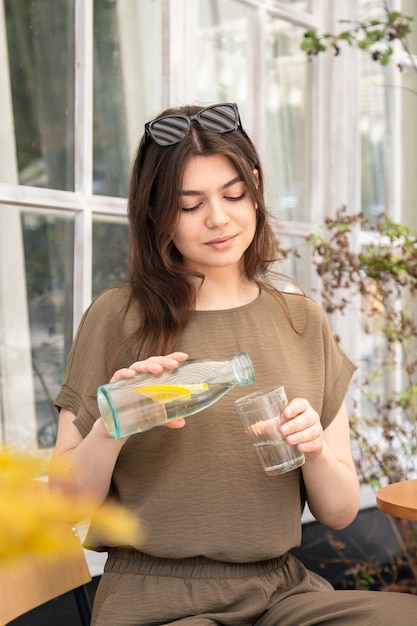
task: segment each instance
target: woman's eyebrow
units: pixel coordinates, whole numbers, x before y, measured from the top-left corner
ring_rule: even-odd
[[[237,176],[222,186],[222,189],[225,189],[237,183],[242,181],[241,175],[240,177],[239,175]]]
[[[222,185],[221,189],[225,189],[230,187],[237,183],[242,181],[241,175],[240,177],[239,175]],[[182,196],[186,196],[203,195],[203,191],[193,190],[182,190],[181,193]]]

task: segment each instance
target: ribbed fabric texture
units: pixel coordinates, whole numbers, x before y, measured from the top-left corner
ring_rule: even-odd
[[[249,392],[273,385],[285,385],[288,398],[305,397],[320,414],[324,428],[332,421],[342,402],[354,367],[334,341],[327,319],[316,304],[302,295],[285,294],[288,311],[270,294],[262,291],[258,298],[250,304],[231,310],[194,312],[179,348],[193,357],[224,359],[243,350],[248,353],[254,365],[257,380],[252,386],[235,388],[215,405],[188,419],[185,427],[177,430],[159,427],[131,437],[122,449],[113,475],[112,494],[136,513],[145,527],[146,539],[136,548],[155,557],[184,558],[199,556],[232,563],[250,562],[278,557],[301,542],[301,514],[305,502],[301,469],[273,477],[265,475],[233,404],[235,399]],[[96,299],[84,317],[72,349],[63,386],[55,403],[74,412],[77,417],[75,423],[83,435],[87,434],[98,414],[95,396],[97,387],[110,379],[113,372],[109,365],[118,345],[137,326],[137,307],[130,308],[126,316],[122,315],[129,295],[128,288],[108,290]],[[98,536],[88,535],[87,546],[97,549],[106,548]],[[135,354],[123,354],[114,368],[126,366],[135,360]],[[287,313],[298,333],[291,326]]]

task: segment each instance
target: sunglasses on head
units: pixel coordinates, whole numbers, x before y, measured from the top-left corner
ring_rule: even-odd
[[[149,135],[156,144],[163,147],[176,144],[185,138],[190,129],[191,123],[194,120],[200,124],[204,129],[213,131],[221,134],[230,132],[242,127],[238,109],[236,103],[225,103],[210,106],[203,109],[194,115],[189,116],[178,114],[166,115],[155,119],[145,124],[145,133]]]

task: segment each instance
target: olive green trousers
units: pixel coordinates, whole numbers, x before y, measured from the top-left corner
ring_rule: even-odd
[[[356,591],[335,591],[327,581],[308,570],[291,555],[257,563],[235,564],[211,561],[202,557],[178,560],[159,559],[150,557],[133,550],[111,550],[94,601],[92,626],[160,626],[168,624],[179,626],[311,626],[315,625],[360,626],[392,626],[396,624],[411,626],[417,623],[417,596],[405,593]]]

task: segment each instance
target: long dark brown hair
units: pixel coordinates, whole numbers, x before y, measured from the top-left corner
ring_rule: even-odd
[[[220,154],[226,156],[234,166],[247,187],[248,193],[257,207],[256,231],[252,242],[244,254],[243,267],[247,279],[270,291],[275,291],[270,280],[268,270],[276,255],[276,239],[270,224],[264,197],[264,179],[262,169],[255,146],[242,128],[222,134],[203,128],[198,122],[192,121],[190,130],[183,140],[173,145],[160,147],[146,133],[142,138],[133,164],[128,201],[129,235],[129,276],[132,292],[131,303],[140,307],[140,325],[132,339],[138,346],[138,358],[145,358],[151,355],[166,354],[175,350],[196,301],[196,289],[189,276],[198,276],[204,281],[204,276],[191,271],[184,266],[181,255],[173,243],[172,238],[181,213],[181,193],[183,174],[188,163],[193,157]],[[166,110],[159,115],[180,114],[190,116],[204,108],[199,106],[185,106]],[[254,169],[258,170],[258,177],[254,177]]]

